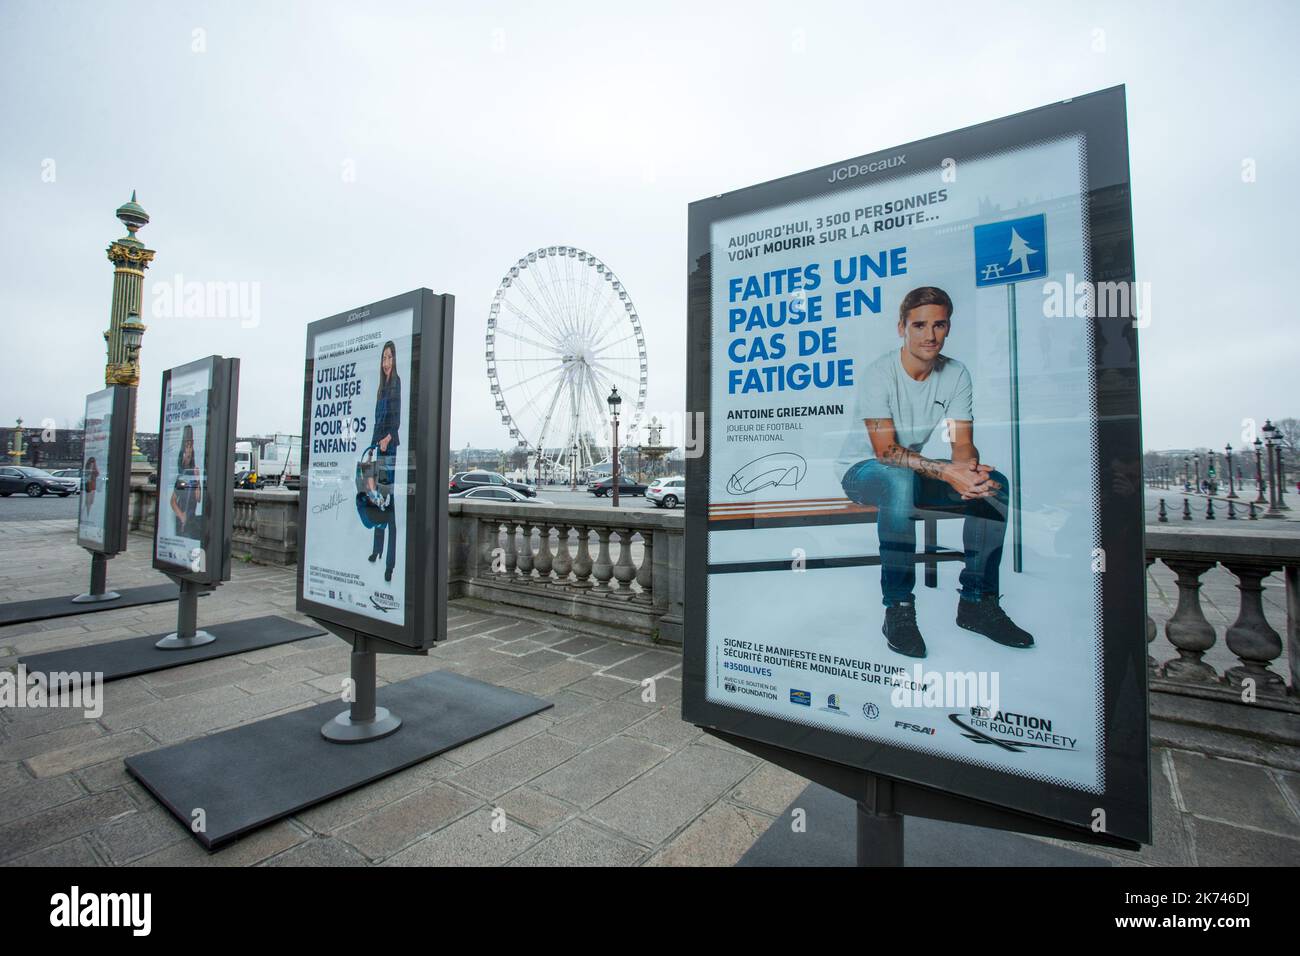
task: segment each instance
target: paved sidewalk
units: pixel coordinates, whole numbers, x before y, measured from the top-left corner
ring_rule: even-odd
[[[453,604],[448,641],[426,657],[380,657],[379,673],[385,683],[441,668],[532,693],[554,702],[554,709],[264,829],[210,856],[123,769],[125,756],[339,697],[350,648],[331,635],[108,684],[103,715],[91,721],[75,710],[0,710],[0,863],[95,865],[732,865],[785,810],[808,782],[711,739],[680,720],[680,656],[673,652],[575,634],[556,622],[525,621]],[[1116,864],[1300,864],[1300,775],[1158,748],[1153,755],[1157,846],[1140,854],[1102,854]],[[52,520],[0,525],[0,601],[77,593],[88,572],[89,556],[75,546],[72,522]],[[0,668],[26,653],[166,631],[175,626],[175,603],[0,628]],[[236,563],[233,580],[199,603],[200,626],[273,612],[295,619],[293,570]],[[109,563],[110,586],[157,584],[161,577],[149,568],[148,539],[132,536],[130,551]],[[491,826],[496,809],[504,810],[507,827],[498,833]],[[654,699],[646,697],[645,679],[653,679]]]

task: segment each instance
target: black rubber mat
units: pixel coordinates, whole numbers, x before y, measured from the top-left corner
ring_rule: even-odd
[[[174,582],[142,587],[117,589],[120,595],[116,600],[79,604],[73,602],[73,595],[36,599],[0,605],[0,626],[92,613],[120,608],[153,604],[177,600],[179,595],[179,588]]]
[[[321,736],[321,726],[347,708],[341,701],[332,701],[125,759],[127,769],[210,851],[259,827],[379,779],[553,706],[546,701],[443,670],[378,688],[378,703],[403,719],[398,731],[373,742],[347,744],[330,743]]]
[[[53,673],[57,672],[102,673],[104,682],[291,642],[326,633],[322,628],[300,624],[276,615],[260,617],[201,627],[217,639],[199,647],[176,650],[160,650],[154,646],[167,632],[153,635],[30,655],[19,659],[29,672]]]

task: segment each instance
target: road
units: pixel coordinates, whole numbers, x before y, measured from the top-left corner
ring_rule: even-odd
[[[65,498],[50,495],[34,498],[18,493],[6,498],[0,498],[0,522],[9,521],[19,521],[73,519],[77,518],[80,496],[75,494]]]

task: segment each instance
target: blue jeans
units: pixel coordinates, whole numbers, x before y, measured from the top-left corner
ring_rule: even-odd
[[[1000,565],[1008,511],[1008,480],[996,470],[989,476],[1001,486],[993,497],[965,501],[947,482],[920,476],[908,468],[887,465],[871,458],[849,467],[841,483],[847,497],[859,505],[878,507],[877,523],[881,558],[883,603],[887,606],[912,601],[915,581],[916,520],[929,511],[964,514],[963,545],[965,563],[960,578],[962,599],[977,602],[986,594],[998,595]]]

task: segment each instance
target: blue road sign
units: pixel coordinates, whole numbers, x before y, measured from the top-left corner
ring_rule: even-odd
[[[1040,215],[976,226],[974,232],[976,287],[984,287],[1045,277],[1047,273],[1047,250],[1045,232],[1045,215]]]

